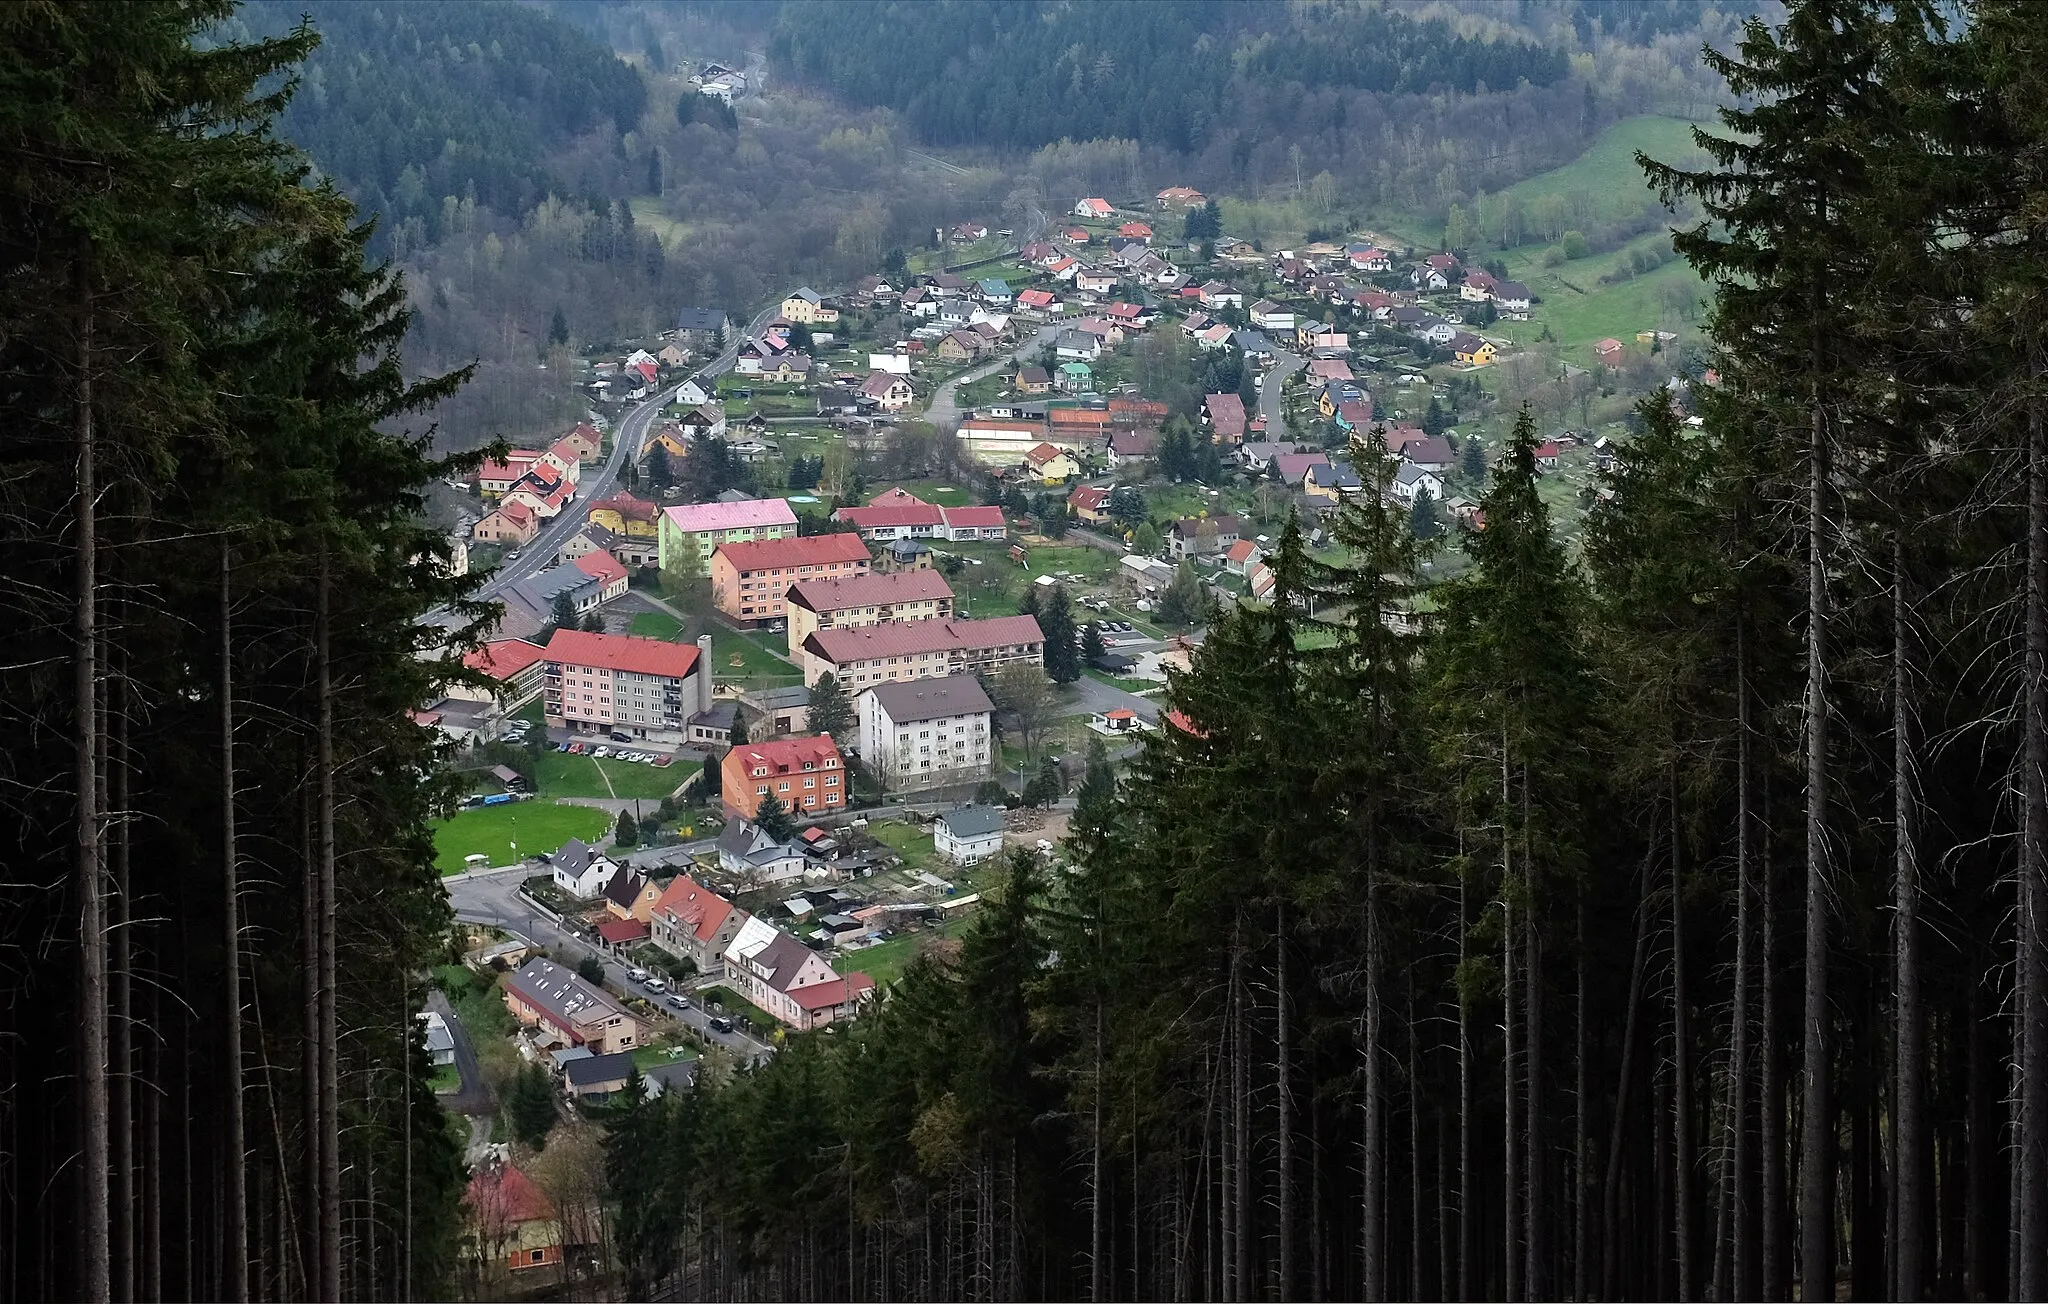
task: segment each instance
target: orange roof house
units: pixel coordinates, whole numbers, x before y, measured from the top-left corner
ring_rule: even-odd
[[[721,796],[727,817],[754,819],[764,799],[773,794],[788,811],[803,816],[844,809],[846,800],[844,763],[836,744],[828,734],[735,745],[721,764]]]
[[[785,596],[791,585],[804,580],[839,579],[868,574],[871,560],[867,545],[858,533],[838,532],[828,534],[725,543],[715,549],[709,570],[715,606],[733,620],[758,623],[785,616]]]
[[[517,1167],[496,1161],[479,1169],[472,1177],[462,1201],[464,1217],[477,1246],[488,1259],[501,1261],[509,1271],[516,1272],[559,1264],[562,1258],[562,1230],[555,1207],[534,1182]]]

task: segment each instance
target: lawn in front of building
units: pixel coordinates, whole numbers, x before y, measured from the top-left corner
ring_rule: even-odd
[[[444,876],[463,871],[465,857],[476,853],[491,856],[493,866],[509,865],[538,852],[551,852],[574,837],[593,842],[603,838],[613,823],[603,810],[581,806],[556,805],[539,800],[460,811],[448,820],[433,822],[437,867]]]

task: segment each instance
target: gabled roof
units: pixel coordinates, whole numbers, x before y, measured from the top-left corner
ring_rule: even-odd
[[[943,522],[943,515],[939,507],[918,501],[908,503],[837,508],[833,514],[834,519],[854,525],[858,529],[925,527],[934,527]]]
[[[969,805],[941,815],[937,821],[945,825],[950,835],[959,839],[979,837],[1002,833],[1005,826],[1003,810],[983,805]]]
[[[630,1017],[621,1005],[608,994],[583,979],[573,971],[545,957],[535,957],[507,979],[508,986],[528,1004],[541,1011],[550,1021],[566,1031],[577,1025],[614,1017]]]
[[[1340,461],[1314,465],[1308,468],[1306,478],[1319,486],[1343,490],[1361,488],[1361,479],[1349,464]]]
[[[621,865],[607,883],[603,891],[604,898],[622,909],[630,910],[637,900],[646,881],[628,866]]]
[[[1309,467],[1328,463],[1329,459],[1326,454],[1319,452],[1279,454],[1271,459],[1280,479],[1288,483],[1297,483],[1304,477]]]
[[[523,1171],[509,1164],[493,1164],[480,1167],[472,1176],[462,1201],[473,1210],[479,1222],[487,1226],[552,1221],[556,1219],[556,1210],[545,1194]]]
[[[572,564],[578,569],[591,576],[602,587],[627,579],[627,572],[624,566],[606,552],[594,551],[576,559]]]
[[[1111,491],[1103,487],[1082,485],[1076,487],[1070,494],[1068,503],[1078,509],[1099,510],[1107,504]]]
[[[806,580],[793,584],[786,595],[790,603],[820,614],[861,607],[889,605],[953,597],[953,591],[941,572],[930,569],[869,574],[833,580]]]
[[[1172,533],[1181,538],[1193,538],[1226,534],[1234,536],[1243,532],[1243,521],[1236,516],[1227,514],[1214,517],[1186,518],[1175,521],[1170,528]]]
[[[718,546],[714,555],[721,555],[736,569],[744,573],[763,570],[860,561],[869,558],[867,546],[856,533],[834,532],[820,535],[724,543]]]
[[[546,653],[544,648],[521,639],[505,639],[488,642],[482,647],[465,655],[464,664],[472,669],[479,670],[501,681],[510,679],[544,658]]]
[[[818,769],[839,767],[840,754],[836,744],[827,734],[808,737],[799,737],[736,745],[733,750],[738,753],[742,767],[751,775],[753,770],[765,767],[772,776],[803,771],[807,766]],[[930,624],[939,622],[913,622],[917,624]]]
[[[1242,436],[1246,415],[1241,395],[1234,393],[1218,393],[1205,395],[1204,406],[1218,432],[1227,436]]]
[[[688,875],[678,875],[669,885],[655,905],[653,913],[657,916],[668,916],[700,942],[707,942],[713,939],[736,909],[730,902],[700,885]],[[747,828],[743,821],[736,821],[727,828]]]
[[[551,638],[546,650],[548,661],[665,677],[682,678],[697,670],[698,650],[693,646],[681,645],[657,639],[558,629]]]
[[[1064,451],[1049,443],[1041,442],[1025,454],[1025,459],[1034,465],[1043,466],[1064,455]]]
[[[1018,615],[976,620],[931,620],[816,631],[805,640],[804,649],[834,664],[871,660],[880,657],[922,654],[928,652],[965,651],[1017,645],[1042,644],[1045,637],[1034,616]]]
[[[634,1060],[630,1052],[622,1051],[601,1055],[596,1055],[571,1061],[563,1066],[564,1075],[572,1086],[586,1087],[625,1081],[631,1074]]]
[[[608,497],[590,502],[588,511],[608,510],[618,513],[623,519],[654,523],[659,517],[659,507],[654,503],[640,499],[626,491],[618,491]]]

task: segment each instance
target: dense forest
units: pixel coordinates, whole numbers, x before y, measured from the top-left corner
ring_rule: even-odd
[[[227,3],[0,6],[0,228],[7,282],[0,327],[4,657],[0,828],[0,1296],[10,1299],[418,1298],[450,1290],[462,1151],[431,1091],[417,1021],[424,967],[445,948],[448,904],[432,870],[428,812],[442,800],[432,739],[408,714],[437,690],[438,663],[418,660],[421,616],[442,605],[481,618],[464,596],[475,579],[448,579],[446,540],[421,522],[422,486],[461,468],[432,458],[413,415],[450,393],[460,375],[418,379],[400,357],[410,319],[399,279],[365,252],[370,232],[352,206],[276,136],[277,87],[313,46],[308,33],[247,45],[219,40]]]
[[[721,1089],[613,1114],[606,1146],[628,1287],[711,1298],[2040,1299],[2048,1295],[2048,421],[2047,29],[2026,4],[1985,0],[1962,12],[1844,0],[1806,0],[1714,60],[1743,104],[1702,136],[1699,168],[1643,162],[1656,185],[1703,208],[1678,245],[1717,286],[1715,383],[1695,387],[1696,429],[1663,396],[1645,405],[1577,552],[1563,547],[1538,491],[1537,432],[1525,416],[1493,476],[1459,577],[1423,589],[1427,546],[1371,491],[1339,517],[1346,565],[1316,563],[1291,528],[1276,546],[1277,600],[1225,616],[1169,692],[1175,711],[1123,777],[1091,764],[1069,841],[1054,858],[1018,853],[966,935],[921,957],[874,1015],[838,1035],[808,1038]],[[1370,436],[1354,449],[1369,489],[1386,490],[1394,464]]]
[[[897,108],[920,135],[937,144],[1034,148],[1064,138],[1123,137],[1182,152],[1199,154],[1215,131],[1260,110],[1252,89],[1268,85],[1284,100],[1327,89],[1420,94],[1554,84],[1569,71],[1564,54],[1519,39],[1475,40],[1456,35],[1443,21],[1416,21],[1391,11],[1353,6],[1301,10],[1275,0],[1182,0],[1174,4],[989,5],[953,0],[927,4],[874,0],[860,3],[787,6],[773,31],[770,54],[856,102]],[[1341,115],[1344,101],[1332,99],[1328,111]]]

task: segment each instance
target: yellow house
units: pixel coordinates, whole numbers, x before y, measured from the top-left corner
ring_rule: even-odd
[[[1492,343],[1470,334],[1461,334],[1452,341],[1454,356],[1458,362],[1478,366],[1488,365],[1495,360],[1496,350]]]
[[[1336,416],[1338,408],[1338,402],[1335,395],[1327,388],[1318,392],[1316,405],[1318,414],[1325,419],[1331,419]]]
[[[1025,463],[1031,474],[1045,484],[1060,484],[1079,475],[1082,469],[1079,463],[1067,452],[1049,443],[1040,443],[1025,454]]]
[[[836,323],[839,316],[837,309],[826,306],[818,293],[808,287],[802,287],[783,300],[780,308],[781,316],[790,322],[807,325]]]
[[[653,431],[643,445],[639,455],[643,461],[650,456],[656,447],[661,447],[673,458],[681,458],[687,454],[687,443],[679,428],[670,425],[666,425]]]
[[[639,499],[630,493],[622,491],[591,504],[587,519],[589,523],[600,526],[626,538],[653,539],[657,537],[659,510],[655,503]]]

